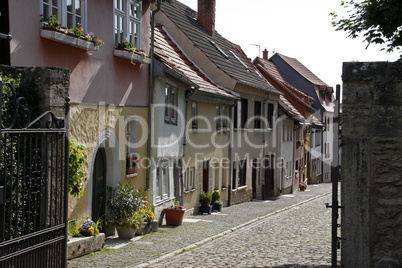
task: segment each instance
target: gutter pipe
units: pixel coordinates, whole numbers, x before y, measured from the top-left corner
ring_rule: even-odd
[[[150,70],[149,96],[149,100],[148,123],[148,147],[147,154],[148,164],[146,176],[146,190],[150,191],[150,174],[151,164],[150,160],[151,152],[151,137],[152,139],[151,130],[152,113],[153,95],[153,90],[154,82],[153,84],[154,64],[154,37],[155,19],[155,15],[160,11],[161,5],[161,0],[157,0],[157,6],[156,10],[152,11],[151,18],[151,48],[150,55],[151,59]]]

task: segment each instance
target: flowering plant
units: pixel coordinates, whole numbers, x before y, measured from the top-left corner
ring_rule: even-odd
[[[149,209],[139,209],[139,211],[143,216],[145,220],[145,221],[150,222],[154,221],[155,217],[155,216],[152,210],[152,207],[147,208]]]
[[[185,206],[179,205],[180,203],[179,201],[173,200],[173,202],[174,204],[169,208],[173,209],[177,209],[182,210],[186,209],[183,207]]]
[[[139,161],[137,156],[133,155],[131,156],[127,156],[126,163],[126,167],[135,167],[136,165]]]
[[[115,43],[116,47],[117,48],[118,48],[130,51],[132,53],[131,56],[131,63],[135,65],[135,64],[133,61],[134,54],[140,54],[142,57],[144,61],[146,57],[149,57],[149,55],[143,50],[136,47],[135,46],[134,44],[130,43],[129,43],[127,38],[125,38],[123,39],[125,40],[120,43]]]
[[[77,27],[73,28],[68,28],[62,25],[57,19],[55,15],[53,15],[48,18],[43,18],[43,16],[41,13],[41,21],[45,27],[52,28],[62,32],[66,34],[71,34],[75,36],[77,38],[86,40],[93,43],[96,46],[102,47],[104,43],[103,41],[96,36],[91,32],[87,33],[88,32],[84,32],[83,28],[78,24]]]
[[[92,219],[88,218],[88,219],[84,221],[84,222],[81,226],[81,231],[82,235],[87,236],[95,236],[99,234],[99,230],[97,227],[97,225]]]
[[[299,188],[306,188],[307,187],[307,183],[302,181],[302,182],[299,183]]]

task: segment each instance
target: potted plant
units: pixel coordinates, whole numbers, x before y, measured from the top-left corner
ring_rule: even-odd
[[[212,211],[217,211],[221,212],[222,206],[222,202],[220,200],[221,197],[219,191],[215,189],[211,195],[211,199]]]
[[[299,187],[300,191],[304,191],[307,187],[307,183],[302,181],[302,182],[299,183]]]
[[[136,173],[136,167],[138,160],[138,159],[136,155],[128,155],[126,161],[126,174],[131,174]]]
[[[183,217],[186,210],[183,206],[179,205],[180,202],[178,201],[173,200],[173,204],[172,206],[168,208],[164,208],[164,212],[166,217],[166,223],[167,225],[171,225],[178,226],[182,224]]]
[[[116,230],[115,226],[114,221],[113,219],[108,218],[104,221],[105,235],[106,237],[113,236],[116,234]]]
[[[145,196],[141,190],[134,190],[133,186],[129,183],[125,184],[119,184],[115,187],[107,187],[107,204],[108,208],[112,213],[111,220],[113,220],[113,223],[117,230],[118,234],[120,238],[132,238],[135,234],[135,229],[139,228],[139,226],[143,220],[142,216],[138,213],[136,213],[138,209],[145,207]]]
[[[154,222],[155,218],[152,207],[150,207],[146,209],[140,209],[140,213],[141,213],[144,219],[141,230],[141,234],[147,234],[151,232],[156,232],[158,229],[158,222]]]
[[[206,213],[211,214],[212,208],[212,206],[210,206],[212,199],[212,197],[210,193],[204,191],[200,193],[199,202],[200,203],[199,210],[199,214],[203,214]]]

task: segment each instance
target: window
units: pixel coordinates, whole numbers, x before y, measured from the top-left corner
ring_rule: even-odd
[[[156,200],[159,201],[164,200],[168,198],[169,186],[169,166],[167,161],[162,161],[164,162],[160,162],[157,168],[156,190],[156,194],[157,194]]]
[[[191,105],[192,116],[191,121],[192,119],[191,123],[192,121],[191,125],[192,129],[198,129],[198,103],[193,101]]]
[[[237,102],[234,107],[234,113],[233,124],[233,128],[236,129],[238,128],[238,120],[239,106],[239,102]]]
[[[190,170],[190,177],[189,186],[190,190],[194,189],[194,185],[195,171],[195,167],[191,167]]]
[[[261,102],[259,101],[255,101],[254,106],[254,117],[255,115],[254,122],[254,128],[256,129],[260,129],[261,127]]]
[[[267,117],[268,125],[267,127],[272,129],[273,128],[274,114],[274,105],[272,103],[268,103],[267,112]]]
[[[220,131],[222,127],[222,125],[221,110],[220,105],[216,105],[216,119],[215,117],[216,125],[216,131]]]
[[[232,189],[236,189],[237,188],[236,184],[237,172],[237,163],[235,160],[233,163],[233,167],[231,168],[233,168],[232,172],[233,170],[232,177]]]
[[[86,4],[86,0],[42,0],[42,10],[43,18],[48,18],[53,15],[56,15],[56,17],[60,23],[68,28],[74,28],[78,26],[83,27],[86,32],[85,17],[86,13],[85,10]]]
[[[221,166],[221,186],[222,188],[226,188],[226,183],[225,183],[226,181],[225,174],[226,176],[225,172],[225,168],[223,164]]]
[[[287,139],[286,134],[287,136],[286,126],[284,123],[282,128],[283,130],[282,129],[283,134],[282,132],[283,136],[283,141],[286,141]]]
[[[189,191],[189,174],[188,169],[185,169],[184,172],[183,176],[184,184],[184,189],[185,193],[187,191]]]
[[[214,174],[214,190],[218,190],[219,188],[219,163],[215,163],[213,168]]]
[[[239,170],[238,183],[238,187],[245,186],[246,186],[246,179],[247,165],[247,161],[246,159],[244,160],[240,160],[239,163]]]
[[[315,144],[316,148],[318,146],[320,146],[321,142],[321,133],[318,129],[315,133]]]
[[[296,130],[296,141],[300,141],[300,130],[298,127]]]
[[[126,133],[127,137],[126,148],[126,174],[133,174],[137,172],[137,136],[138,120],[138,116],[128,116],[127,121],[127,126]]]
[[[141,27],[142,5],[142,1],[136,0],[114,0],[114,25],[115,43],[121,43],[126,37],[128,42],[134,44],[135,47],[140,48],[141,46],[140,41],[141,37],[140,32]]]
[[[247,115],[248,108],[248,100],[243,98],[241,98],[241,105],[240,110],[241,108],[241,118],[240,127],[244,129],[248,126],[247,125],[248,113]]]
[[[165,122],[175,124],[177,124],[177,104],[178,102],[177,89],[169,85],[166,85],[165,90]]]
[[[223,105],[222,108],[222,125],[223,131],[229,131],[228,128],[228,117],[227,112],[226,105]]]
[[[291,141],[293,137],[292,128],[292,127],[290,124],[288,127],[288,141]]]
[[[322,173],[321,168],[321,160],[319,157],[316,162],[316,171],[317,173],[316,174],[318,175]]]

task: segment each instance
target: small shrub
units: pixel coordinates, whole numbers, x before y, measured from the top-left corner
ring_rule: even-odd
[[[200,196],[199,201],[201,206],[209,206],[212,200],[212,197],[210,193],[204,191],[200,193]]]
[[[211,205],[217,203],[221,202],[220,201],[221,196],[219,192],[220,191],[214,190],[212,194],[211,195],[212,200],[211,201]]]

